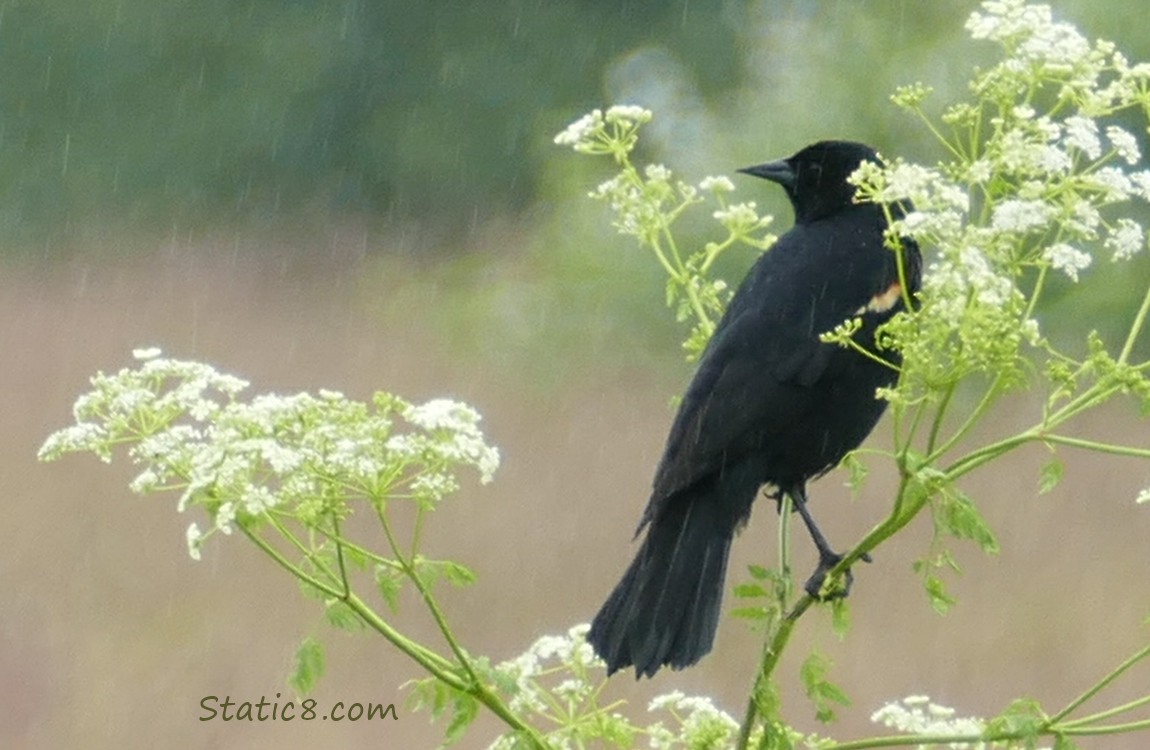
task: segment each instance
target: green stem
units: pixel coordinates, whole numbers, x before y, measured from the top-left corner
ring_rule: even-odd
[[[245,535],[275,562],[300,581],[333,598],[342,598],[342,592],[309,575],[285,557],[265,540],[241,523],[239,526]]]
[[[774,633],[769,636],[736,744],[736,750],[746,750],[758,712],[756,698],[762,689],[769,683],[798,620],[816,601],[808,595],[803,595],[778,623]],[[899,488],[896,501],[890,514],[858,542],[827,575],[832,577],[844,573],[852,564],[903,528],[918,514],[926,504],[928,497],[924,494],[909,507],[905,499],[907,480],[904,476]]]
[[[773,621],[767,631],[768,637],[764,639],[764,646],[759,668],[752,686],[736,746],[740,750],[746,750],[758,715],[758,704],[757,697],[774,667],[768,668],[772,653],[781,648],[778,638],[778,630],[772,637],[770,629],[776,627],[777,621]],[[778,551],[779,560],[778,565],[782,580],[777,585],[777,612],[781,613],[786,611],[791,592],[790,535],[790,522],[793,500],[789,494],[782,493],[779,498]],[[778,656],[774,656],[774,662],[777,663]]]
[[[769,640],[764,652],[763,660],[756,678],[746,718],[740,732],[735,750],[747,750],[752,729],[758,710],[756,698],[760,693],[761,688],[768,684],[781,658],[783,652],[799,619],[815,601],[808,595],[804,595],[779,622],[774,634]]]
[[[988,387],[983,396],[964,422],[938,449],[933,449],[933,433],[931,443],[928,447],[928,455],[926,461],[931,462],[935,461],[956,445],[982,418],[986,411],[995,400],[999,392],[1001,377],[996,377]]]
[[[901,372],[901,368],[878,354],[860,344],[852,338],[844,341],[847,347],[865,357],[876,363],[884,366],[897,373]]]
[[[1129,333],[1117,361],[1119,365],[1126,364],[1141,331],[1150,312],[1150,287],[1149,285],[1143,298],[1142,303],[1132,325]]]
[[[1058,723],[1113,682],[1132,667],[1150,655],[1150,646],[1146,646],[1133,655],[1079,696],[1073,700],[1063,709],[1048,721],[1048,725],[1053,725]]]
[[[1014,436],[991,443],[973,451],[950,465],[944,471],[947,479],[952,481],[962,476],[1005,453],[1010,451],[1024,444],[1039,439],[1030,430]]]
[[[1040,436],[1040,441],[1081,448],[1095,452],[1117,455],[1144,458],[1150,458],[1150,449],[1145,449],[1113,444],[1104,443],[1048,433]]]
[[[350,592],[344,593],[309,575],[296,565],[288,560],[265,540],[246,527],[241,527],[244,533],[252,542],[295,578],[332,598],[344,601],[370,625],[394,645],[438,678],[450,684],[453,678],[457,683],[459,678],[449,671],[451,663],[435,652],[401,634],[389,626],[368,609],[373,618],[366,617],[360,609],[367,607]],[[360,607],[353,606],[352,599],[359,601]]]
[[[334,512],[332,515],[332,522],[334,534],[334,543],[336,548],[337,560],[340,576],[343,587],[344,594],[342,598],[346,601],[347,597],[351,592],[344,555],[344,546],[338,517]]]
[[[508,726],[528,738],[534,750],[550,750],[550,746],[539,732],[513,713],[498,696],[493,693],[481,683],[464,681],[452,670],[439,667],[435,662],[421,658],[425,650],[418,644],[406,638],[392,628],[368,606],[354,594],[350,594],[346,600],[347,604],[370,626],[418,662],[430,673],[443,683],[459,691],[471,695]]]
[[[1093,736],[1130,733],[1150,728],[1150,718],[1121,724],[1092,727],[1069,727],[1059,730],[1060,734],[1083,736]]]
[[[388,624],[369,606],[355,594],[349,592],[344,601],[366,624],[418,663],[433,676],[445,684],[462,692],[467,692],[469,686],[456,672],[450,662],[435,652],[408,638]]]
[[[1150,694],[1143,697],[1109,709],[1074,720],[1063,722],[1061,727],[1081,727],[1086,725],[1095,723],[1102,720],[1134,710],[1150,703]]]
[[[946,411],[957,388],[957,383],[951,383],[947,388],[940,401],[931,425],[926,449],[926,453],[930,455],[934,454],[934,449],[936,445]]]
[[[375,507],[382,527],[393,552],[408,578],[416,588],[432,616],[439,630],[458,662],[477,689],[482,688],[482,680],[474,670],[470,659],[455,637],[429,589],[425,585],[412,559],[406,558],[400,550],[398,543],[380,503],[376,503]]]
[[[406,558],[401,553],[396,539],[381,505],[376,503],[375,508],[385,534],[397,559],[420,594],[444,639],[467,675],[468,683],[458,689],[473,696],[515,731],[523,733],[537,750],[547,750],[549,746],[537,730],[523,722],[485,683],[475,670],[472,661],[452,632],[443,613],[433,595],[416,571],[413,561]]]
[[[681,275],[670,262],[665,255],[657,239],[653,238],[650,243],[653,252],[657,259],[663,267],[666,273],[672,278],[681,283]]]
[[[940,747],[950,745],[965,745],[976,746],[992,741],[990,737],[980,734],[955,734],[953,735],[903,735],[883,736],[832,744],[827,746],[826,750],[869,750],[873,748],[914,746]],[[1004,734],[993,737],[997,741],[1016,739],[1020,739],[1022,735],[1008,735]]]

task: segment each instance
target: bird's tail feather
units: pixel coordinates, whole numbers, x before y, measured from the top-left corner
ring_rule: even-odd
[[[720,614],[723,586],[731,542],[746,513],[735,513],[710,492],[676,497],[651,520],[638,554],[593,621],[588,640],[606,662],[609,674],[634,664],[637,676],[651,676],[664,664],[676,670],[694,664],[711,650]]]

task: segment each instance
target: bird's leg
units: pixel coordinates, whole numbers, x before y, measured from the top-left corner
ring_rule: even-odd
[[[784,491],[781,487],[776,487],[773,492],[764,488],[764,496],[776,502],[777,512],[781,515],[783,507]]]
[[[815,599],[826,600],[848,596],[854,577],[849,569],[844,572],[842,586],[823,595],[822,590],[828,572],[842,560],[843,556],[833,551],[808,510],[805,485],[799,484],[788,491],[794,501],[795,509],[801,516],[819,553],[819,562],[815,571],[804,585],[805,591]],[[869,562],[869,556],[864,556],[863,559]]]

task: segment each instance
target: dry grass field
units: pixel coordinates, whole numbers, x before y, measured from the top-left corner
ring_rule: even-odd
[[[383,282],[354,240],[335,240],[319,254],[262,262],[248,260],[243,248],[163,245],[131,262],[79,258],[57,266],[10,265],[0,272],[0,470],[5,496],[0,532],[0,748],[134,748],[435,747],[440,730],[404,706],[402,684],[419,673],[376,636],[332,633],[291,581],[240,538],[212,539],[200,563],[188,559],[174,497],[138,498],[125,489],[131,469],[83,456],[44,466],[34,456],[42,439],[70,418],[70,405],[92,372],[124,367],[134,346],[157,345],[174,356],[202,359],[252,381],[254,390],[338,389],[360,399],[381,388],[418,400],[447,393],[477,405],[505,461],[493,485],[470,487],[436,516],[430,552],[468,562],[480,576],[475,587],[446,596],[445,607],[469,649],[500,659],[518,654],[535,638],[589,619],[631,556],[630,538],[667,425],[674,382],[636,365],[604,341],[558,364],[568,377],[556,387],[524,383],[513,361],[460,359],[401,291],[413,280],[394,271]],[[1032,696],[1054,709],[1150,639],[1150,509],[1132,501],[1150,481],[1150,468],[1129,460],[1064,454],[1068,478],[1052,494],[1034,496],[1042,450],[1034,449],[972,478],[966,486],[998,533],[1003,551],[992,559],[960,546],[965,575],[951,579],[960,604],[945,618],[932,613],[910,564],[927,549],[929,526],[921,521],[856,571],[851,634],[841,643],[818,612],[803,623],[783,672],[787,712],[804,730],[819,730],[794,676],[804,647],[813,642],[835,662],[832,676],[855,700],[828,734],[846,738],[877,732],[867,717],[886,701],[921,692],[966,714],[991,715],[1016,696]],[[298,639],[314,631],[329,644],[327,676],[315,696],[323,706],[339,701],[396,703],[398,722],[199,722],[201,699],[210,694],[254,701],[282,692]],[[673,689],[708,694],[739,715],[759,644],[741,621],[724,620],[715,652],[695,669],[642,683],[618,676],[609,689],[641,711],[650,697]],[[892,483],[878,469],[860,497],[853,500],[836,473],[812,486],[815,511],[833,540],[843,547],[881,516]],[[729,580],[740,578],[747,562],[774,560],[775,517],[764,504],[737,545]],[[1150,442],[1147,424],[1110,410],[1093,418],[1086,431],[1143,444]],[[1111,702],[1148,692],[1150,664],[1115,687]],[[1084,741],[1084,748],[1145,748],[1145,736]],[[430,639],[433,631],[413,606],[397,621]],[[461,747],[484,748],[496,726],[485,719]],[[1025,419],[1023,404],[1000,411],[1004,425]],[[800,572],[813,562],[805,539],[797,539]]]

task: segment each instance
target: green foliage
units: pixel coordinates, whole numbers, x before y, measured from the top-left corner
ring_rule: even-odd
[[[1029,750],[1035,748],[1041,735],[1048,724],[1048,718],[1035,700],[1021,699],[1012,703],[1007,709],[987,723],[986,732],[1016,736],[1018,745]]]
[[[296,653],[294,670],[288,681],[290,685],[300,696],[310,694],[312,690],[325,671],[325,654],[322,644],[314,639],[309,637],[302,642]]]
[[[614,106],[605,112],[594,110],[556,136],[555,142],[585,154],[610,156],[621,169],[615,177],[600,184],[590,197],[607,202],[616,215],[613,224],[620,233],[634,237],[641,246],[651,251],[667,274],[666,305],[674,310],[677,322],[691,322],[691,330],[683,346],[690,361],[699,358],[731,296],[725,281],[708,277],[714,263],[731,247],[740,244],[765,251],[776,238],[764,233],[772,218],[757,215],[754,202],[728,204],[725,195],[735,189],[726,177],[706,177],[697,186],[673,180],[671,171],[660,164],[647,165],[641,172],[630,157],[637,143],[639,127],[651,120],[652,112],[636,106]],[[671,230],[674,224],[689,208],[704,201],[700,194],[709,194],[719,206],[713,215],[727,232],[721,242],[707,242],[701,250],[687,254],[681,251]]]
[[[343,601],[336,599],[328,601],[325,611],[325,618],[329,625],[337,629],[354,632],[362,631],[366,625],[357,613]]]
[[[450,716],[444,731],[443,747],[455,744],[462,738],[468,728],[478,716],[481,704],[475,697],[465,691],[456,689],[433,676],[408,683],[409,693],[408,707],[414,711],[426,710],[435,721],[441,719],[446,715]]]
[[[816,652],[812,652],[801,665],[799,674],[806,694],[815,706],[817,719],[823,723],[833,722],[836,717],[834,705],[846,707],[850,705],[850,700],[842,689],[827,679],[827,675],[830,669],[830,662],[826,657]]]
[[[1064,466],[1062,462],[1055,458],[1044,464],[1041,470],[1038,486],[1038,492],[1040,495],[1049,493],[1059,485],[1064,475]]]
[[[846,455],[840,465],[847,470],[848,474],[847,485],[851,490],[852,494],[857,496],[864,484],[869,472],[869,470],[859,457],[857,451],[852,451]]]

